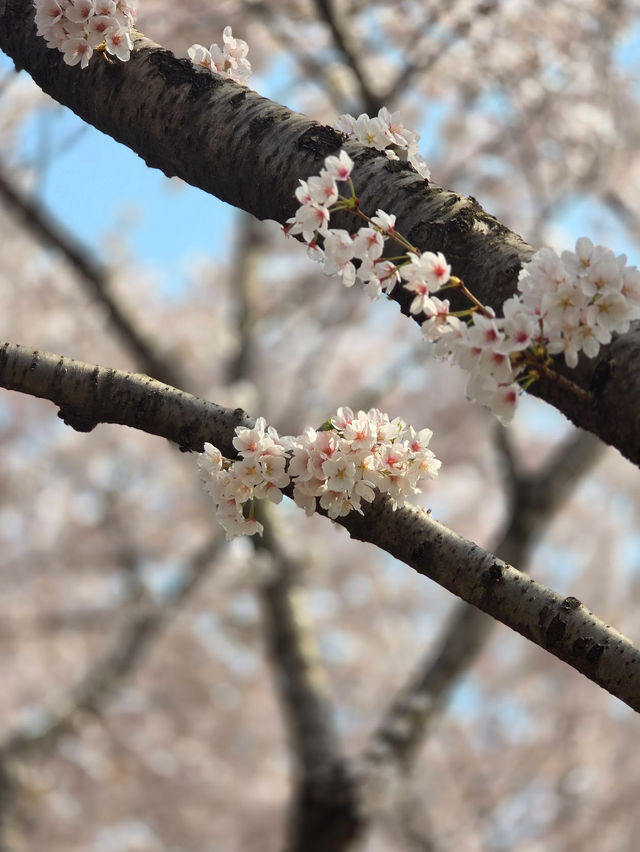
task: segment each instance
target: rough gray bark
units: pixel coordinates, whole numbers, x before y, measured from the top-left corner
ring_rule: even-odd
[[[388,500],[380,494],[361,516],[355,512],[337,521],[355,538],[377,546],[555,655],[632,707],[640,712],[640,649],[592,613],[574,597],[564,598],[431,518],[425,510],[409,506],[394,512]],[[225,454],[235,458],[232,442],[235,426],[253,424],[242,410],[230,411],[164,385],[145,376],[104,369],[49,353],[34,353],[26,348],[6,343],[0,349],[0,386],[48,399],[61,407],[64,421],[83,432],[102,422],[119,423],[176,441],[183,450],[201,450],[205,439],[214,442]]]
[[[64,422],[81,432],[91,431],[98,423],[114,423],[133,427],[167,438],[185,451],[202,449],[205,441],[212,441],[226,457],[235,457],[235,450],[231,442],[236,426],[252,426],[255,422],[241,409],[226,409],[171,387],[142,374],[129,373],[87,364],[61,356],[4,343],[0,348],[0,386],[53,401],[60,409],[58,415]]]
[[[210,74],[139,35],[130,62],[110,65],[96,57],[85,70],[65,65],[59,52],[49,49],[35,33],[31,0],[7,0],[0,22],[0,47],[46,92],[99,129],[136,151],[151,166],[178,177],[260,218],[284,222],[296,209],[293,194],[298,178],[317,173],[325,156],[343,146],[341,135],[228,80]],[[497,309],[515,289],[520,265],[531,257],[533,249],[486,212],[473,198],[465,198],[420,179],[407,164],[390,162],[378,152],[350,142],[345,146],[355,161],[354,180],[364,210],[373,213],[378,206],[397,214],[399,228],[418,248],[444,252],[458,274],[481,300]],[[590,401],[581,399],[548,378],[537,381],[531,391],[560,409],[571,421],[613,445],[636,464],[640,463],[640,322],[629,333],[617,339],[594,359],[583,358],[576,371],[557,368],[593,394]],[[409,296],[397,287],[394,294],[406,312]]]
[[[619,697],[635,709],[640,710],[640,652],[630,641],[613,630],[573,597],[564,598],[476,545],[464,539],[433,519],[423,510],[408,506],[394,513],[386,500],[378,497],[363,516],[353,513],[339,521],[353,538],[371,542],[537,644]]]

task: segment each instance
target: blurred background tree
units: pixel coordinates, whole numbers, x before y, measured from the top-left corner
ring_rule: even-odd
[[[211,850],[367,850],[636,850],[640,777],[633,751],[639,720],[627,707],[520,637],[480,615],[380,551],[350,540],[341,529],[284,504],[266,516],[263,540],[222,541],[191,459],[155,437],[109,425],[82,436],[62,424],[46,401],[0,392],[0,574],[4,610],[0,638],[5,662],[0,693],[0,849],[60,852],[197,852]],[[575,429],[552,408],[528,396],[508,431],[464,398],[464,376],[429,357],[418,331],[389,303],[374,304],[323,276],[275,224],[258,222],[175,180],[169,181],[43,95],[29,78],[0,56],[0,313],[4,339],[110,366],[143,372],[229,407],[241,406],[289,434],[323,421],[341,404],[379,407],[435,434],[432,444],[444,467],[423,501],[441,521],[563,593],[577,596],[632,639],[637,637],[640,487],[633,465]],[[219,2],[144,0],[139,29],[182,57],[193,42],[219,41],[224,25],[249,43],[255,90],[328,124],[340,113],[397,109],[422,135],[422,151],[438,184],[478,198],[485,208],[532,244],[568,248],[583,233],[639,261],[640,8],[618,0],[485,2]]]

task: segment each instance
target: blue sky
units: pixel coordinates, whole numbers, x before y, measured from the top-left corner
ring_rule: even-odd
[[[51,164],[44,171],[36,189],[43,201],[77,237],[99,252],[103,260],[108,260],[102,248],[104,235],[124,221],[130,222],[127,236],[133,254],[144,264],[151,264],[162,271],[163,284],[173,290],[183,279],[183,258],[192,254],[221,254],[232,226],[233,210],[218,199],[180,181],[169,181],[160,171],[150,168],[128,148],[86,124],[66,108],[55,106],[44,116],[39,116],[26,126],[20,148],[20,162],[43,162],[51,152]],[[6,57],[0,53],[0,72],[11,66]]]
[[[143,264],[155,267],[163,287],[171,292],[179,288],[184,280],[186,262],[193,256],[223,256],[232,234],[235,209],[214,197],[179,180],[168,180],[161,171],[147,167],[145,162],[128,148],[85,123],[69,110],[52,102],[52,109],[27,124],[21,140],[19,164],[49,162],[34,189],[47,206],[74,235],[91,247],[106,261],[104,236],[126,222],[127,240],[136,259]],[[267,97],[282,97],[282,83],[291,79],[284,62],[276,62],[268,78],[255,77],[254,86]],[[13,64],[0,52],[0,74],[12,70]]]
[[[173,289],[181,275],[181,257],[193,253],[221,254],[228,236],[233,214],[231,208],[216,198],[179,181],[170,181],[158,170],[149,168],[136,154],[95,129],[88,127],[67,152],[57,155],[54,166],[45,173],[40,189],[45,203],[56,212],[73,232],[104,255],[100,248],[103,234],[123,220],[131,222],[128,231],[128,240],[135,256],[164,270],[165,283]],[[49,119],[49,131],[54,138],[62,138],[84,123],[69,111],[61,110]]]

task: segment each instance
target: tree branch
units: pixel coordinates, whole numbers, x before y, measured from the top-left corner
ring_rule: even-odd
[[[185,451],[201,451],[205,441],[212,441],[227,456],[233,456],[235,451],[231,443],[236,425],[252,426],[255,422],[241,409],[226,409],[159,382],[144,375],[100,367],[53,354],[7,343],[0,347],[0,386],[54,402],[60,409],[58,416],[68,425],[80,432],[88,432],[100,423],[115,423],[132,427],[167,438]]]
[[[531,257],[533,249],[486,212],[476,202],[421,179],[408,164],[391,162],[381,153],[352,142],[345,144],[342,135],[236,84],[174,56],[139,34],[130,62],[110,64],[96,60],[83,70],[65,65],[59,52],[49,49],[35,33],[30,0],[8,0],[0,21],[0,46],[45,91],[99,129],[136,151],[149,165],[181,178],[258,217],[284,222],[295,210],[294,190],[298,179],[318,172],[325,156],[344,146],[355,160],[354,182],[365,212],[382,207],[398,215],[398,227],[418,248],[444,252],[456,273],[482,301],[499,311],[503,301],[515,291],[520,265]],[[577,397],[546,377],[533,384],[532,392],[559,408],[570,420],[612,444],[635,463],[640,463],[640,370],[640,322],[630,332],[602,349],[596,359],[583,358],[576,370],[568,371],[561,362],[557,368],[594,395],[591,403]],[[412,296],[399,287],[393,293],[406,313]],[[336,225],[351,224],[342,217],[336,216]]]
[[[495,623],[483,612],[465,603],[460,603],[454,609],[437,643],[436,649],[425,656],[391,705],[369,740],[364,759],[372,765],[396,764],[406,771],[410,771],[430,724],[442,707],[454,685],[476,658],[484,646]],[[515,565],[526,565],[533,540],[541,535],[570,491],[600,456],[603,445],[589,433],[580,432],[573,435],[559,447],[542,471],[526,476],[519,475],[511,457],[508,472],[513,497],[511,510],[502,539],[496,548],[496,554]]]
[[[409,505],[394,512],[388,500],[380,494],[361,516],[354,512],[338,521],[355,539],[370,542],[539,645],[635,709],[640,711],[640,649],[592,613],[574,597],[563,597],[432,519],[426,511]],[[121,423],[178,442],[183,450],[201,451],[205,439],[214,442],[226,456],[236,457],[232,444],[235,426],[254,423],[241,409],[231,411],[171,388],[144,376],[106,369],[47,353],[34,353],[23,347],[6,343],[0,349],[0,386],[45,398],[60,406],[66,423],[83,432],[100,422]]]

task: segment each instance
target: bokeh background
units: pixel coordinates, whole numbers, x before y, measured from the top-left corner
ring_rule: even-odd
[[[0,390],[0,849],[10,852],[275,852],[282,849],[287,815],[305,765],[281,693],[287,663],[273,647],[278,600],[290,607],[294,641],[304,651],[348,763],[361,779],[367,807],[362,849],[372,852],[403,850],[632,852],[638,848],[640,765],[634,755],[640,724],[632,710],[501,625],[485,630],[422,711],[424,724],[405,759],[375,749],[389,707],[415,671],[428,672],[440,648],[465,629],[464,613],[450,594],[321,518],[308,518],[287,501],[269,514],[267,542],[224,542],[200,485],[194,457],[134,430],[105,425],[83,435],[64,426],[49,403]],[[528,397],[508,430],[464,398],[464,376],[430,357],[415,326],[390,302],[373,303],[322,274],[275,223],[260,223],[193,188],[147,168],[143,161],[54,103],[0,54],[0,323],[3,339],[111,367],[150,372],[149,354],[183,390],[263,416],[285,435],[324,421],[340,405],[375,406],[434,431],[432,446],[444,467],[421,501],[437,519],[485,547],[519,547],[519,566],[562,594],[574,595],[631,638],[640,641],[640,483],[636,470],[617,453],[579,438],[560,413]],[[640,6],[622,0],[338,2],[219,2],[140,0],[139,29],[183,57],[191,44],[220,41],[224,25],[249,43],[255,90],[328,124],[343,112],[372,114],[385,104],[418,131],[436,183],[470,195],[531,244],[570,248],[581,234],[640,260]],[[552,510],[536,511],[536,493],[555,494]]]

